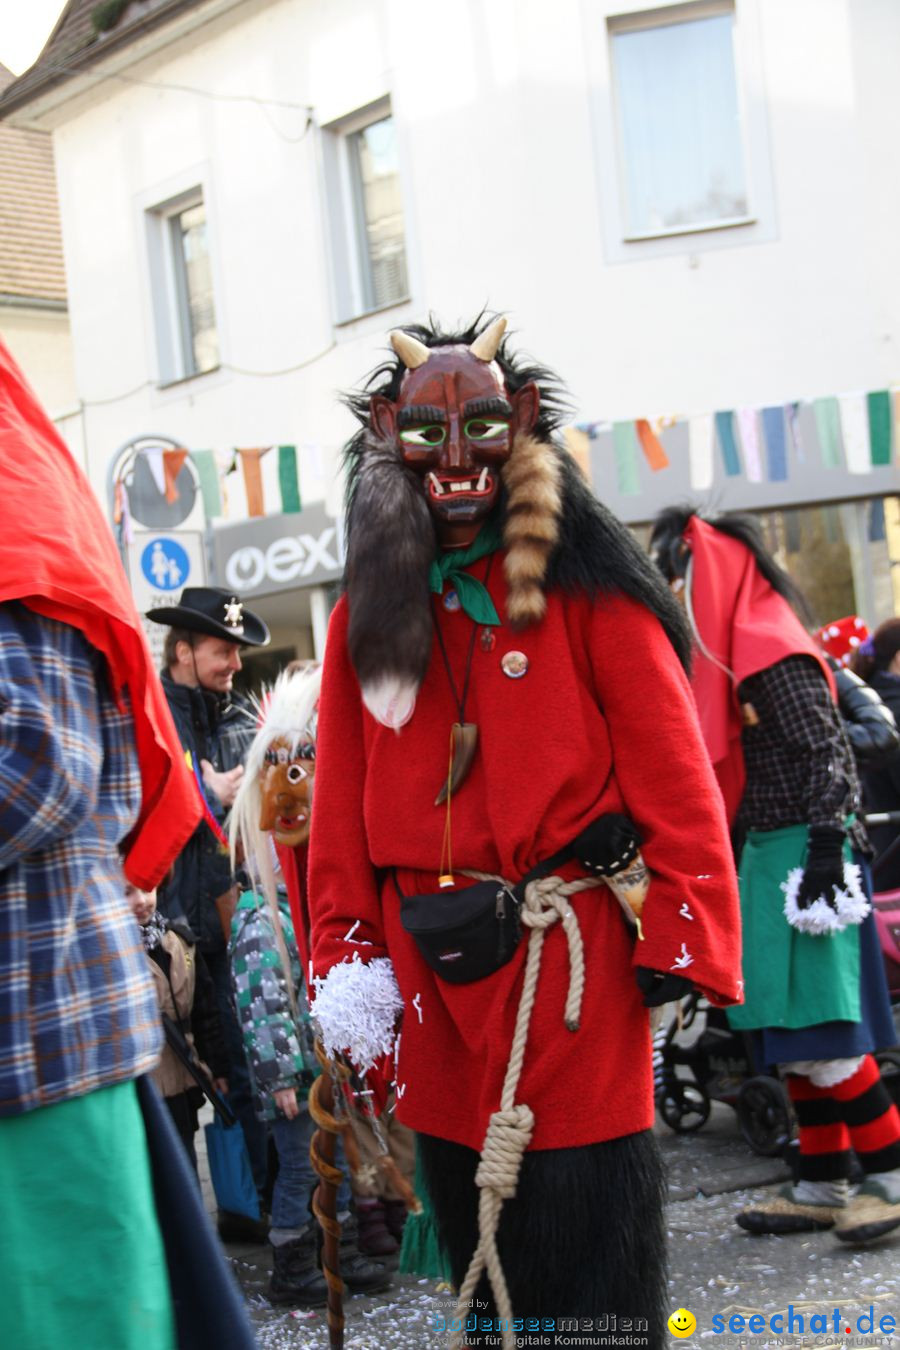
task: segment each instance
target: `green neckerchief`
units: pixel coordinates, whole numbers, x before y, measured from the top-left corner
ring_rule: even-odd
[[[462,610],[477,624],[499,626],[501,621],[490,595],[485,586],[462,569],[502,547],[501,529],[495,520],[488,520],[468,549],[438,553],[429,568],[429,587],[432,592],[441,595],[447,582],[456,590]]]

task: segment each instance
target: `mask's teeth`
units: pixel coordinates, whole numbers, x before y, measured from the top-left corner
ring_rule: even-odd
[[[442,495],[444,490],[439,480],[435,474],[432,472],[426,476],[433,486],[436,495]]]
[[[480,492],[485,490],[487,485],[488,468],[485,466],[482,471],[478,481],[476,490]]]

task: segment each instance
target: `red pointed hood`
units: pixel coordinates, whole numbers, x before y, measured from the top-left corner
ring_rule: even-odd
[[[792,655],[807,654],[818,662],[835,698],[834,678],[819,649],[786,600],[764,579],[749,547],[693,515],[683,535],[692,553],[690,600],[698,641],[694,659],[692,683],[704,738],[724,797],[730,824],[734,821],[744,789],[745,774],[741,742],[742,719],[737,690],[743,680]]]
[[[151,657],[112,534],[86,478],[48,418],[5,345],[0,340],[0,487],[6,528],[0,532],[0,602],[18,600],[36,612],[79,629],[106,659],[115,698],[128,689],[134,717],[143,801],[125,860],[125,872],[134,884],[146,890],[159,883],[201,817],[198,800]]]

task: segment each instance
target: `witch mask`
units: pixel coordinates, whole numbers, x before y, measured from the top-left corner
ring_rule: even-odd
[[[260,831],[271,831],[277,843],[290,846],[306,845],[309,841],[310,821],[315,765],[315,747],[310,744],[300,744],[294,752],[286,741],[280,740],[272,743],[266,752],[260,785]]]

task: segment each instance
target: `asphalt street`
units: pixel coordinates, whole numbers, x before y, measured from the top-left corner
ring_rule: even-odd
[[[697,1328],[688,1338],[671,1338],[671,1346],[778,1346],[786,1344],[864,1346],[900,1343],[900,1335],[880,1335],[879,1321],[892,1316],[900,1327],[900,1232],[868,1248],[850,1249],[829,1233],[788,1237],[751,1237],[734,1225],[735,1212],[789,1175],[784,1162],[755,1156],[740,1138],[733,1110],[716,1102],[709,1122],[695,1134],[675,1135],[659,1121],[656,1128],[669,1172],[668,1223],[671,1309],[686,1308],[696,1317]],[[444,1350],[448,1337],[435,1328],[452,1312],[451,1295],[430,1281],[398,1276],[388,1294],[346,1299],[345,1350]],[[251,1311],[260,1350],[328,1350],[325,1313],[274,1309],[264,1298],[270,1264],[266,1246],[229,1246],[228,1252]],[[789,1309],[793,1309],[793,1334],[787,1335]],[[784,1315],[784,1335],[778,1335],[778,1314]],[[204,1188],[210,1208],[213,1203],[207,1179]],[[572,1344],[602,1344],[600,1338]],[[722,1318],[718,1331],[712,1318]]]

